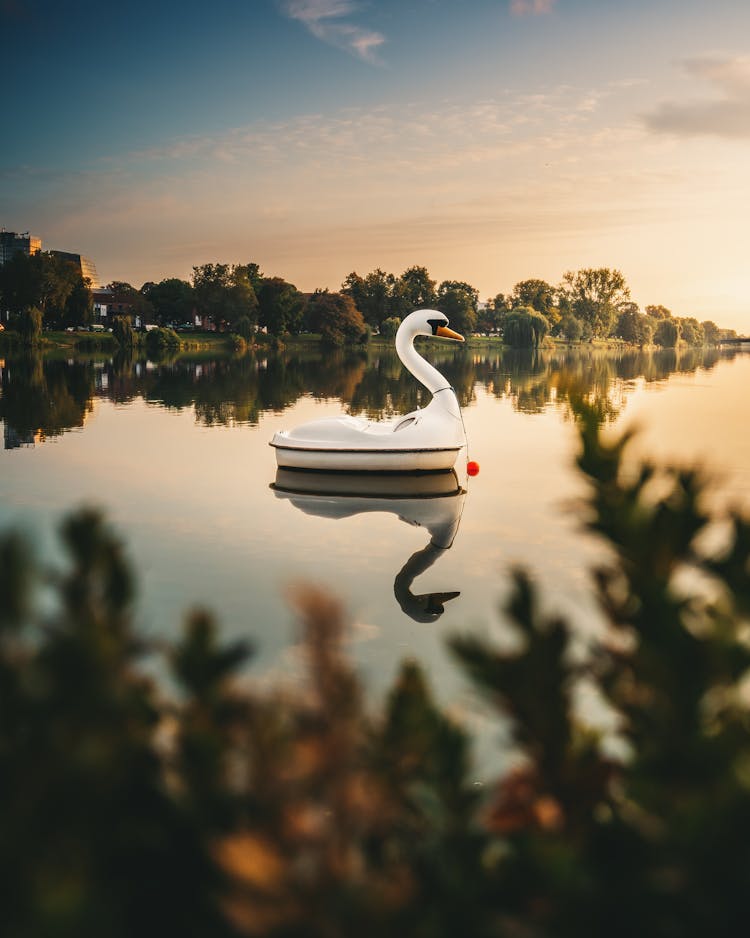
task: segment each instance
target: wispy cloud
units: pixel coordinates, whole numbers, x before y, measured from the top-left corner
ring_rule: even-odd
[[[549,13],[555,5],[556,0],[510,0],[510,9],[512,14],[516,16],[539,15]]]
[[[281,6],[286,16],[302,23],[316,38],[347,51],[372,64],[379,64],[378,51],[386,40],[383,34],[356,24],[351,19],[358,11],[359,5],[351,0],[282,0]]]
[[[118,155],[115,162],[130,164],[162,163],[165,167],[192,166],[252,167],[252,171],[300,167],[341,180],[344,175],[398,176],[409,171],[422,179],[428,172],[493,163],[510,155],[543,146],[556,150],[578,140],[579,127],[594,119],[602,92],[561,85],[537,94],[506,94],[473,101],[457,100],[437,102],[428,108],[423,101],[393,107],[349,108],[330,114],[309,114],[279,122],[260,121],[219,134],[176,139],[162,146]]]
[[[733,139],[742,139],[750,137],[750,56],[734,57],[706,56],[685,61],[683,65],[685,72],[691,77],[704,81],[717,92],[712,98],[679,102],[664,102],[643,118],[647,128],[654,132],[682,136],[714,136]]]

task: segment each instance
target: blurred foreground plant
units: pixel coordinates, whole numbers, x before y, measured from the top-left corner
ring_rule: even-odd
[[[585,523],[600,538],[607,560],[594,572],[607,630],[585,657],[572,653],[573,630],[564,620],[541,616],[532,582],[519,571],[505,611],[521,639],[511,653],[470,635],[451,642],[458,659],[513,731],[514,767],[480,790],[471,781],[468,736],[434,703],[418,665],[405,663],[381,714],[366,709],[358,677],[341,651],[346,622],[336,601],[310,588],[294,596],[304,626],[309,682],[296,692],[262,691],[237,675],[250,653],[244,644],[220,645],[210,616],[193,613],[180,642],[166,651],[178,690],[170,696],[138,664],[147,647],[132,627],[132,579],[119,544],[94,512],[72,515],[62,530],[70,561],[64,573],[43,570],[17,534],[0,540],[0,871],[3,934],[16,938],[43,936],[387,936],[694,936],[736,934],[750,884],[750,718],[747,693],[750,525],[737,513],[723,518],[724,548],[708,554],[706,533],[716,522],[703,505],[704,484],[698,472],[623,466],[627,438],[605,443],[592,413],[580,408],[582,450],[578,463],[589,483]],[[617,717],[619,746],[580,724],[573,702],[580,681],[592,683]]]

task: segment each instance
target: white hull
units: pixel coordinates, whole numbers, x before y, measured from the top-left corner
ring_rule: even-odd
[[[285,446],[277,441],[279,434],[271,444],[275,449],[278,466],[282,468],[347,472],[435,472],[453,469],[461,447],[449,448],[403,450],[390,449],[368,450],[348,450]]]

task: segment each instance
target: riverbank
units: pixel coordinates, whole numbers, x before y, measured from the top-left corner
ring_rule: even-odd
[[[113,335],[108,332],[90,332],[86,330],[71,331],[44,331],[39,348],[44,353],[65,352],[98,352],[114,354],[118,347]],[[191,353],[195,352],[224,354],[237,352],[236,337],[231,333],[195,331],[178,334],[179,342],[178,353]],[[241,350],[268,351],[284,350],[293,351],[317,351],[320,347],[320,335],[312,333],[286,336],[280,338],[258,333]],[[573,348],[590,348],[610,350],[639,349],[637,345],[616,338],[600,339],[584,342],[569,342],[562,338],[547,336],[540,347],[550,349]],[[499,351],[508,348],[500,336],[470,335],[462,347],[476,351]],[[22,348],[19,338],[11,331],[0,332],[0,353]],[[375,335],[371,337],[367,347],[379,351],[393,348],[394,338]],[[136,349],[141,349],[145,333],[136,333]],[[647,347],[643,350],[656,350],[656,347]]]

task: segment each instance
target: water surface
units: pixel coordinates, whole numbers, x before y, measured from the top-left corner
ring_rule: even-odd
[[[444,635],[463,629],[481,629],[505,638],[507,630],[496,614],[511,565],[529,566],[542,585],[546,608],[571,614],[583,638],[597,623],[586,570],[602,549],[581,533],[571,503],[583,490],[572,466],[577,439],[568,403],[570,393],[584,391],[612,432],[635,421],[642,427],[639,451],[665,460],[705,460],[720,472],[719,497],[746,502],[750,479],[750,437],[744,428],[744,396],[750,381],[750,356],[739,352],[638,353],[588,349],[534,353],[437,350],[428,355],[453,384],[462,404],[472,457],[482,465],[479,477],[466,480],[461,457],[457,485],[467,493],[439,492],[419,503],[413,491],[338,494],[290,493],[288,481],[276,489],[275,456],[268,443],[276,430],[344,410],[377,418],[411,410],[425,400],[419,387],[391,352],[320,357],[312,352],[218,359],[195,357],[160,364],[123,358],[13,358],[1,362],[0,418],[4,447],[0,452],[0,528],[16,521],[32,529],[43,548],[51,550],[53,530],[66,511],[83,503],[101,506],[126,542],[141,585],[138,618],[150,635],[174,635],[185,609],[198,603],[216,611],[226,636],[251,635],[257,640],[256,672],[294,676],[299,665],[295,626],[285,592],[299,580],[324,584],[341,596],[353,616],[351,647],[373,690],[389,684],[397,661],[408,655],[422,660],[443,697],[458,700],[458,679],[444,649]]]

